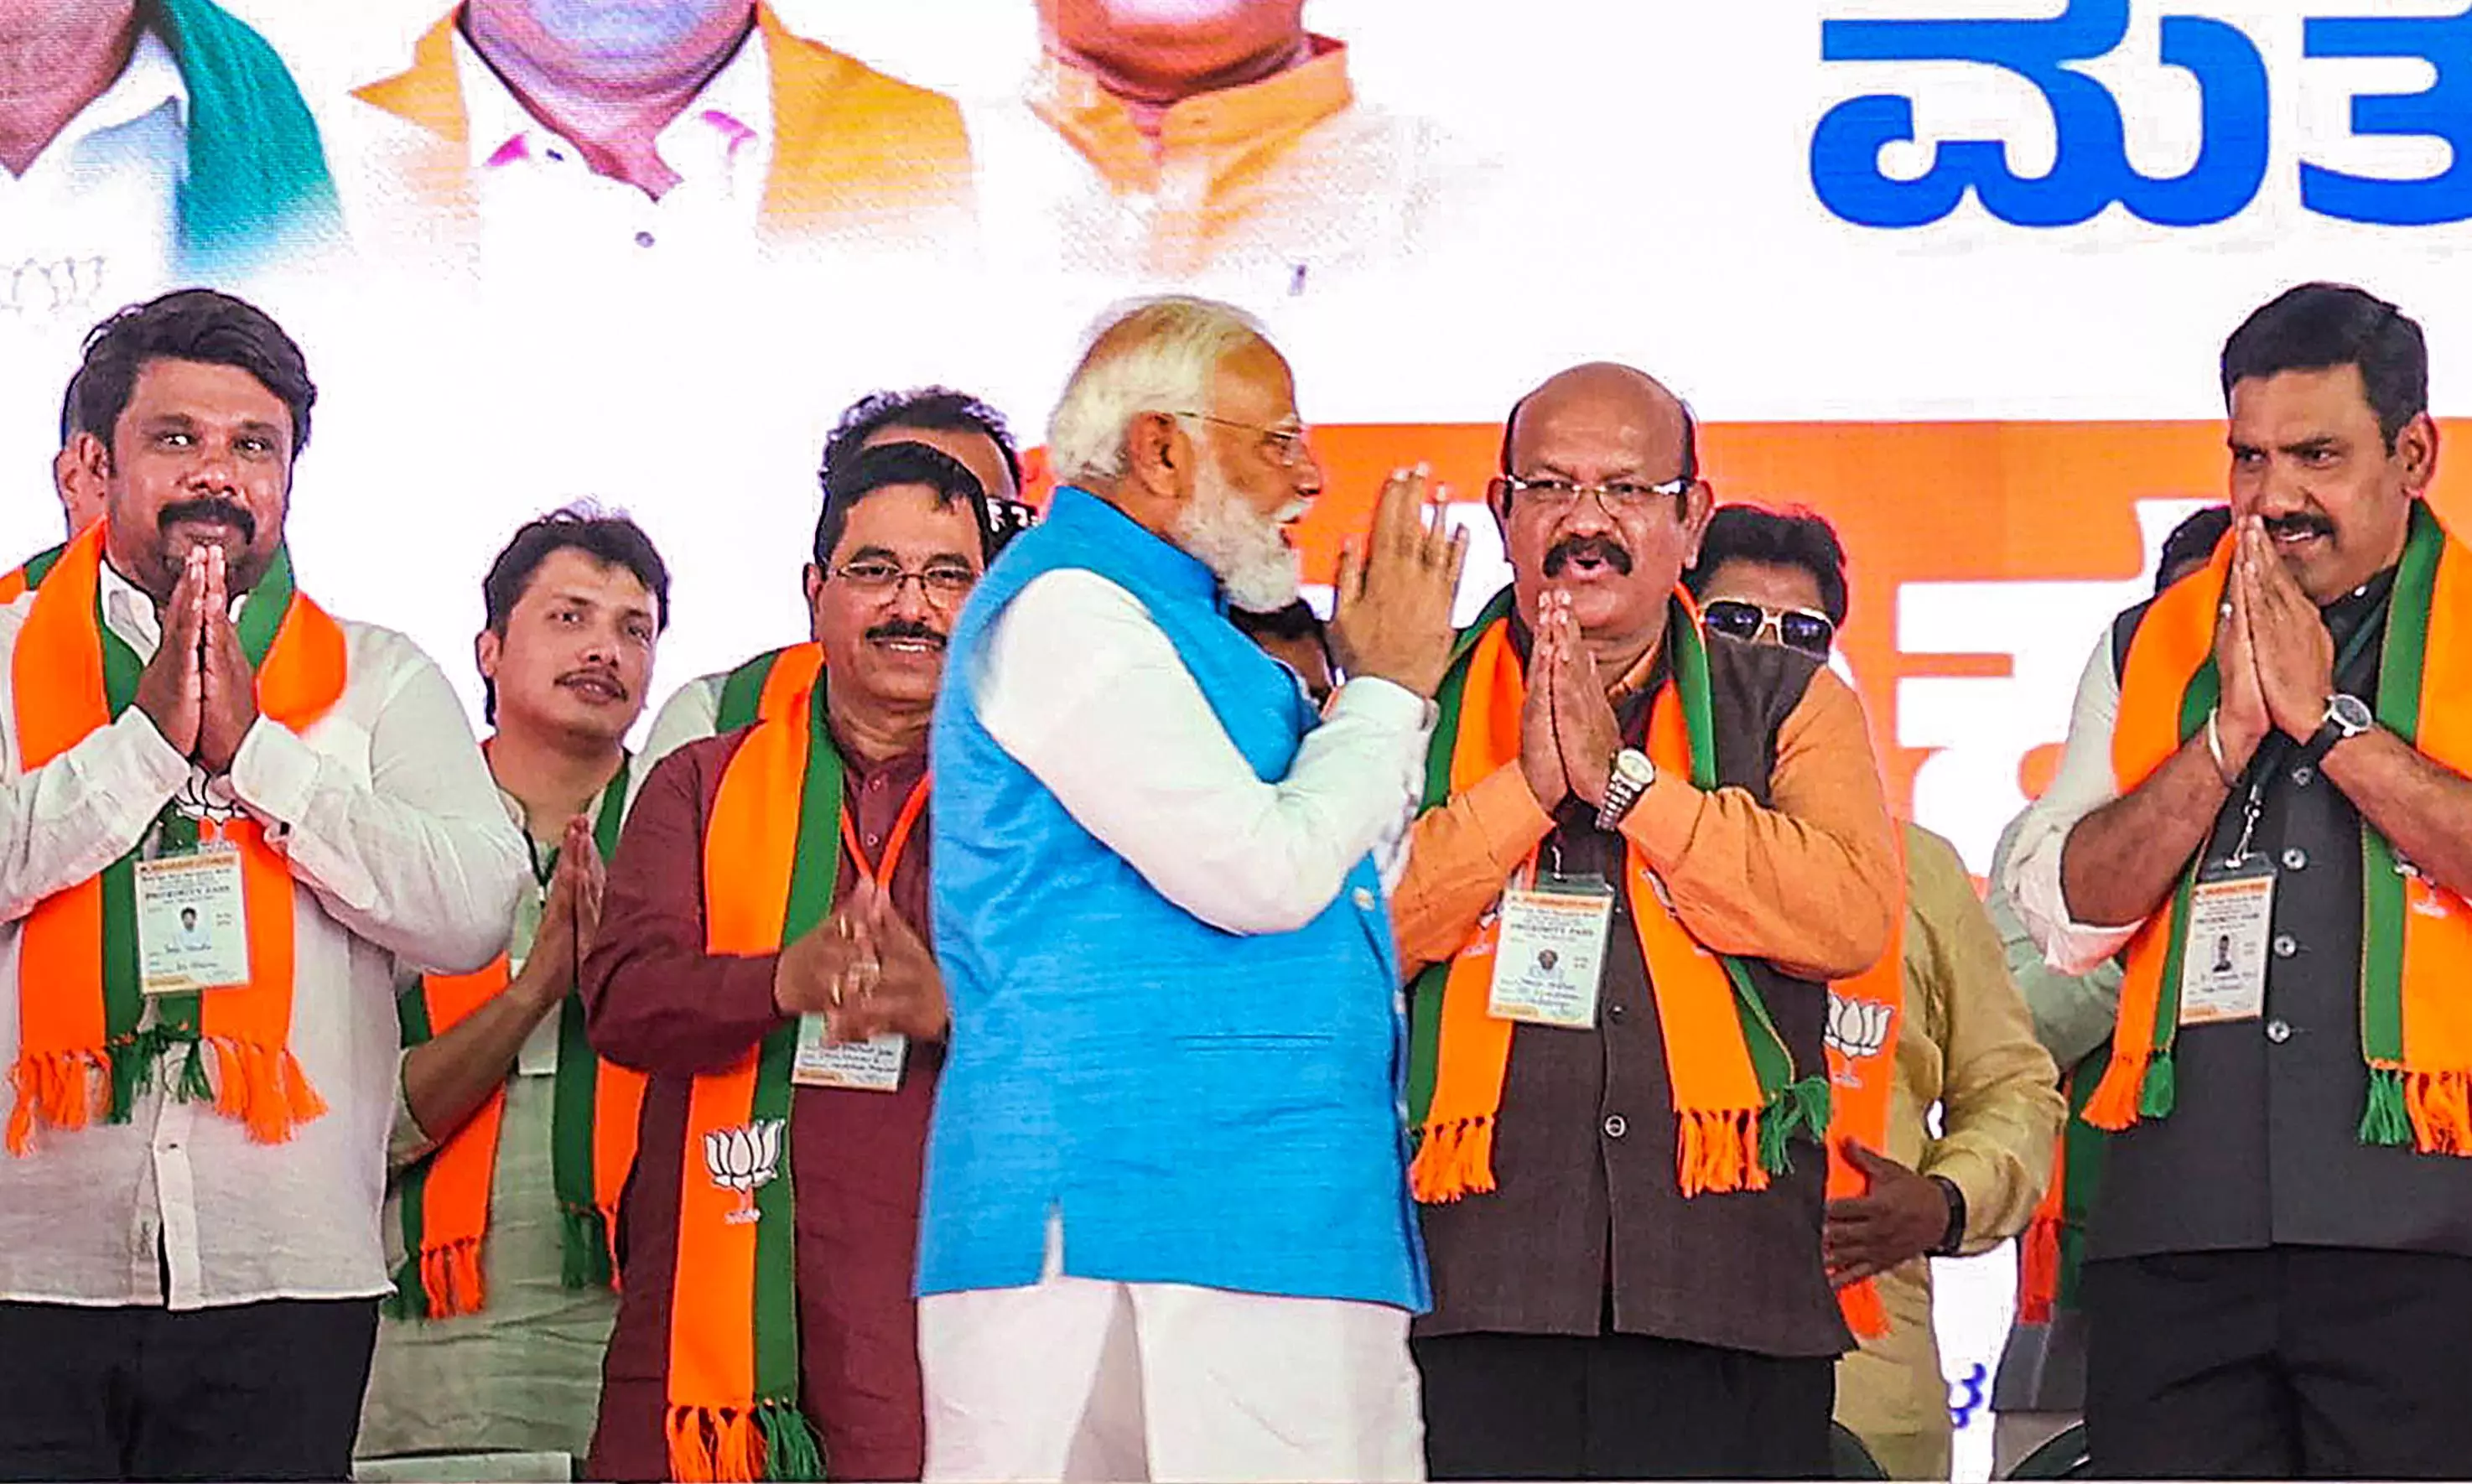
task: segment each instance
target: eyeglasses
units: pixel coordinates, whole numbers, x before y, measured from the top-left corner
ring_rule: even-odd
[[[1182,412],[1175,414],[1260,435],[1266,449],[1273,459],[1283,467],[1294,468],[1305,461],[1308,451],[1306,431],[1300,426],[1286,425],[1272,426],[1253,425],[1195,412]]]
[[[1585,497],[1596,496],[1610,514],[1642,513],[1657,503],[1676,500],[1691,488],[1696,479],[1688,473],[1659,483],[1626,479],[1587,484],[1554,475],[1529,479],[1509,475],[1496,476],[1495,483],[1506,495],[1506,505],[1510,498],[1524,499],[1549,510],[1570,509]]]
[[[1827,615],[1805,609],[1771,609],[1739,600],[1715,600],[1705,603],[1700,616],[1705,630],[1747,643],[1757,643],[1772,625],[1782,646],[1825,660],[1832,652],[1836,624]]]
[[[980,574],[961,566],[939,566],[914,573],[889,561],[860,560],[834,569],[832,575],[864,597],[879,601],[894,599],[906,583],[915,578],[927,601],[946,609],[963,601],[975,585]]]

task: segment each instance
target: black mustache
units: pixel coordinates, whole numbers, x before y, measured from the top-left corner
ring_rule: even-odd
[[[1543,571],[1548,577],[1558,577],[1572,561],[1583,555],[1594,555],[1621,575],[1628,576],[1632,572],[1633,561],[1627,550],[1608,537],[1601,535],[1576,535],[1562,539],[1550,548],[1544,558]]]
[[[2270,535],[2308,535],[2332,536],[2334,531],[2331,522],[2321,516],[2303,512],[2266,519],[2265,525]]]
[[[253,542],[257,531],[257,522],[246,506],[233,502],[211,498],[197,498],[166,504],[158,513],[158,530],[167,534],[173,526],[183,523],[201,524],[217,523],[227,525],[238,530],[245,544]]]
[[[946,635],[919,622],[905,620],[895,620],[868,629],[863,636],[866,640],[871,642],[913,640],[931,643],[940,649],[948,643]]]
[[[606,684],[623,698],[630,698],[630,690],[614,671],[591,667],[585,667],[560,675],[558,680],[561,684],[574,680],[590,678]]]

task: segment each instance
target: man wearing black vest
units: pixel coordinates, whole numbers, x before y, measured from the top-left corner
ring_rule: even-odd
[[[2014,876],[2024,915],[2055,969],[2079,973],[2118,953],[2127,970],[2111,1059],[2081,1116],[2112,1131],[2080,1287],[2089,1329],[2087,1426],[2099,1476],[2453,1476],[2472,1463],[2472,1409],[2464,1406],[2459,1359],[2472,1343],[2472,1024],[2461,1003],[2472,941],[2472,785],[2465,780],[2472,565],[2426,507],[2437,456],[2421,328],[2393,306],[2350,287],[2311,283],[2255,312],[2223,348],[2233,530],[2208,566],[2123,616],[2090,662],[2059,776],[2020,829]]]
[[[1425,797],[1392,910],[1402,963],[1415,969],[1409,1112],[1419,1143],[1412,1174],[1434,1276],[1435,1307],[1412,1333],[1424,1388],[1428,1465],[1433,1478],[1825,1477],[1836,1357],[1852,1345],[1822,1260],[1826,981],[1856,976],[1884,954],[1898,907],[1896,848],[1859,701],[1820,660],[1778,647],[1702,639],[1676,583],[1697,554],[1712,506],[1688,410],[1668,389],[1630,367],[1592,364],[1557,374],[1514,407],[1490,497],[1514,577],[1462,638],[1440,695]]]

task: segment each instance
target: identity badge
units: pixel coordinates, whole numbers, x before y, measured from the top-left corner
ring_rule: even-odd
[[[2275,875],[2270,863],[2213,871],[2193,885],[2179,988],[2180,1025],[2187,1025],[2253,1019],[2263,1015]]]
[[[1539,875],[1531,886],[1507,888],[1500,903],[1499,930],[1487,1012],[1498,1019],[1562,1028],[1592,1028],[1596,1024],[1603,960],[1615,901],[1613,886],[1600,876]]]
[[[890,1032],[863,1042],[828,1045],[826,1017],[812,1013],[801,1016],[791,1079],[797,1086],[891,1093],[899,1088],[906,1061],[907,1036]]]
[[[243,870],[239,850],[228,842],[209,841],[194,852],[137,861],[134,868],[141,988],[146,995],[183,994],[248,984],[250,976]]]

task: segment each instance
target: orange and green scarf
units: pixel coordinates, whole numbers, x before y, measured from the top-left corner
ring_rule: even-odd
[[[2472,1002],[2462,991],[2472,973],[2472,904],[2401,863],[2389,840],[2362,820],[2364,931],[2360,984],[2361,1043],[2370,1083],[2359,1137],[2365,1145],[2412,1146],[2421,1153],[2472,1156]],[[2381,725],[2435,761],[2461,773],[2472,769],[2472,559],[2422,503],[2414,503],[2383,637],[2374,715]],[[2218,606],[2229,573],[2231,543],[2227,537],[2205,573],[2182,579],[2155,600],[2130,641],[2112,748],[2116,782],[2126,795],[2202,728],[2221,693],[2212,651]],[[2174,1056],[2186,928],[2200,850],[2165,911],[2151,915],[2129,941],[2112,1057],[2082,1116],[2097,1127],[2115,1131],[2172,1114],[2177,1094]]]
[[[52,548],[30,558],[19,567],[0,576],[0,606],[14,602],[28,593],[36,590],[66,550],[64,545]]]
[[[632,1164],[645,1077],[597,1057],[588,1043],[582,999],[571,986],[561,1002],[552,1100],[552,1184],[561,1221],[561,1283],[568,1288],[614,1287],[613,1239],[618,1197]],[[435,1149],[397,1177],[397,1190],[406,1256],[387,1308],[393,1317],[439,1319],[479,1313],[486,1304],[482,1253],[490,1219],[490,1198],[507,1095],[503,1086]],[[403,1045],[416,1048],[445,1032],[504,991],[511,978],[511,959],[506,954],[474,975],[426,977],[398,996]],[[593,833],[604,860],[616,851],[628,792],[630,766],[625,760],[603,793]],[[546,890],[559,860],[555,847],[535,861],[538,884]]]
[[[1898,1039],[1905,1013],[1906,855],[1902,828],[1895,833],[1898,866],[1889,942],[1883,954],[1867,971],[1830,987],[1828,1007],[1831,1028],[1824,1049],[1831,1090],[1828,1119],[1826,1200],[1850,1199],[1868,1193],[1869,1180],[1843,1153],[1847,1141],[1857,1141],[1875,1152],[1887,1155]],[[1890,1321],[1873,1280],[1866,1280],[1837,1288],[1841,1309],[1850,1330],[1861,1338],[1875,1338],[1887,1334]]]
[[[801,1412],[791,1150],[789,1140],[796,1025],[784,1022],[733,1066],[694,1079],[679,1166],[678,1236],[670,1331],[666,1431],[672,1475],[686,1481],[807,1480],[824,1477],[817,1428]],[[830,911],[839,874],[844,767],[828,731],[820,648],[810,643],[762,656],[733,672],[724,687],[718,725],[725,732],[749,727],[721,778],[702,845],[707,953],[717,955],[768,955],[815,926]]]
[[[280,1142],[326,1110],[288,1046],[294,996],[295,902],[291,870],[253,816],[242,813],[222,828],[242,860],[251,980],[203,993],[154,997],[152,1025],[140,978],[133,849],[91,878],[41,901],[25,922],[18,970],[20,1053],[11,1074],[15,1095],[5,1141],[12,1154],[27,1154],[37,1123],[64,1130],[127,1119],[166,1050],[187,1048],[167,1091],[180,1100],[210,1101],[219,1114],[242,1121],[260,1142]],[[103,622],[101,568],[107,528],[100,522],[70,544],[41,584],[19,636],[12,663],[14,718],[25,769],[44,767],[130,708],[144,664]],[[297,732],[322,717],[343,695],[347,648],[341,626],[296,589],[287,551],[279,548],[270,570],[244,602],[236,629],[254,671],[259,710],[269,719]],[[167,806],[156,827],[166,853],[196,848],[200,826]]]
[[[1699,945],[1677,919],[1639,850],[1629,849],[1624,885],[1662,1026],[1677,1120],[1678,1179],[1682,1194],[1765,1189],[1771,1175],[1790,1169],[1789,1141],[1797,1134],[1818,1140],[1829,1124],[1830,1090],[1825,1075],[1800,1076],[1745,963]],[[1409,1072],[1413,1192],[1421,1203],[1444,1203],[1493,1190],[1492,1147],[1515,1027],[1487,1010],[1499,920],[1489,915],[1451,961],[1427,966],[1414,984]],[[1434,808],[1516,758],[1526,681],[1510,634],[1509,595],[1506,590],[1463,634],[1438,698],[1439,717],[1429,757],[1424,808]],[[1667,625],[1671,668],[1652,705],[1648,751],[1658,766],[1704,789],[1718,787],[1706,652],[1687,598],[1677,592]]]

